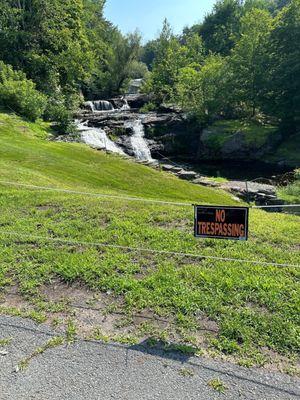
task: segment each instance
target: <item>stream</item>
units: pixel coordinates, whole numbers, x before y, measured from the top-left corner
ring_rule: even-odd
[[[219,178],[225,178],[229,180],[249,181],[256,180],[266,183],[273,180],[274,176],[282,175],[291,170],[290,168],[266,163],[262,161],[227,161],[221,160],[197,162],[178,157],[165,157],[154,147],[158,144],[155,141],[147,139],[145,133],[145,126],[150,127],[159,124],[159,126],[164,127],[170,122],[170,116],[176,120],[177,115],[165,113],[154,113],[140,114],[137,107],[131,108],[126,97],[119,97],[113,102],[106,100],[89,101],[84,104],[84,108],[76,121],[77,126],[81,141],[93,148],[104,150],[121,155],[126,155],[131,156],[142,162],[153,163],[157,162],[175,165],[184,169],[195,171],[198,175]],[[111,139],[116,137],[116,141]],[[155,160],[156,156],[160,160]],[[154,153],[151,154],[152,149]]]
[[[93,148],[101,150],[105,150],[122,155],[125,155],[124,151],[118,146],[109,138],[104,130],[100,128],[92,127],[87,126],[87,122],[77,122],[76,123],[78,131],[79,131],[82,142],[83,142]]]

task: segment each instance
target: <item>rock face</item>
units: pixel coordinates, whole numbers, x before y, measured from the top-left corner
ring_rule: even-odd
[[[146,103],[150,102],[152,98],[150,95],[137,93],[138,94],[130,94],[126,96],[126,98],[130,107],[134,109],[139,109],[145,105]]]
[[[260,183],[252,182],[232,181],[228,181],[230,182],[220,184],[220,187],[231,192],[245,200],[252,201],[264,202],[266,203],[275,201],[277,199],[275,186]]]
[[[141,114],[135,108],[127,109],[120,108],[124,101],[118,103],[118,99],[111,99],[110,102],[116,109],[103,112],[92,112],[87,109],[81,110],[76,114],[76,118],[82,120],[88,120],[89,126],[91,126],[104,129],[107,133],[118,137],[118,144],[122,143],[125,148],[128,146],[128,137],[132,133],[126,127],[129,121],[141,120],[145,130],[145,138],[147,141],[153,157],[158,158],[167,155],[174,155],[189,154],[191,159],[195,156],[195,151],[197,148],[198,139],[193,141],[189,139],[189,130],[185,115],[175,112],[152,112]],[[135,95],[127,97],[128,104],[136,106],[141,103],[132,103],[130,98],[141,100],[146,95]],[[131,153],[131,149],[129,145],[129,153]]]
[[[282,139],[280,134],[275,127],[268,125],[262,125],[252,122],[244,123],[241,121],[217,121],[215,124],[203,130],[201,135],[197,158],[203,160],[257,160],[262,159],[265,154],[276,148]]]
[[[204,130],[178,107],[170,104],[162,104],[156,112],[141,113],[139,109],[151,100],[151,96],[139,93],[118,97],[103,101],[86,102],[83,109],[78,112],[76,117],[83,122],[88,120],[88,126],[102,129],[121,146],[125,152],[132,155],[132,147],[128,139],[132,133],[127,127],[129,121],[140,120],[144,128],[144,138],[150,150],[152,157],[158,159],[165,157],[181,159],[194,164],[199,162],[203,165],[206,161],[214,163],[221,161],[246,162],[263,160],[266,154],[272,154],[282,139],[275,127],[254,122],[219,120]]]

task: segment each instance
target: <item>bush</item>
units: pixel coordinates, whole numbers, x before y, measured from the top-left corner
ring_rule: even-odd
[[[58,92],[53,96],[49,98],[46,110],[44,115],[46,120],[55,122],[54,129],[60,134],[67,134],[74,133],[76,130],[73,120],[73,115],[74,111],[78,109],[79,103],[83,100],[77,94],[71,91],[71,92],[63,94]]]
[[[10,66],[0,62],[0,104],[7,109],[9,109],[33,121],[42,116],[46,107],[46,96],[36,90],[34,82],[27,79],[25,74],[20,71],[16,71]]]
[[[279,196],[284,200],[289,203],[295,203],[299,204],[300,202],[300,169],[296,169],[295,172],[295,181],[289,185],[279,190]]]
[[[156,106],[156,104],[152,102],[150,102],[146,103],[143,107],[141,107],[139,111],[142,113],[145,113],[157,110],[158,106],[157,104]]]

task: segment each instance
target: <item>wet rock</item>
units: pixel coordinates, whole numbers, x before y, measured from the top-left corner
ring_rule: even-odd
[[[167,124],[167,125],[175,123],[182,122],[182,118],[176,114],[174,113],[159,113],[151,112],[153,113],[148,113],[143,116],[143,120],[142,120],[144,125],[152,125],[163,124]]]
[[[177,173],[177,174],[181,172],[183,169],[180,167],[175,167],[177,166],[173,167],[172,172]]]
[[[178,114],[183,113],[183,109],[177,105],[171,104],[166,104],[164,103],[159,106],[159,111],[165,113],[176,113]]]
[[[142,107],[153,99],[151,95],[143,94],[138,93],[140,94],[130,94],[126,96],[126,99],[130,107],[134,109],[138,109]]]
[[[228,181],[230,182],[223,183],[219,186],[223,189],[231,192],[244,200],[252,202],[253,200],[257,204],[261,205],[270,204],[272,202],[277,200],[276,190],[275,186],[271,185],[254,182],[247,182],[239,181]]]

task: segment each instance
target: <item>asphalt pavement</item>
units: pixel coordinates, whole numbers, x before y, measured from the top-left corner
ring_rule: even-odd
[[[27,368],[22,372],[16,368],[21,361],[47,342],[55,333],[46,325],[37,325],[32,321],[0,315],[0,339],[11,338],[11,344],[0,348],[0,400],[106,400],[110,399],[127,400],[210,400],[220,399],[233,400],[239,399],[256,400],[289,400],[300,399],[300,380],[283,374],[268,372],[261,369],[248,369],[227,363],[195,357],[188,357],[182,354],[166,352],[140,345],[130,347],[116,344],[106,344],[78,340],[72,344],[53,348],[32,358]],[[222,395],[210,386],[209,382],[217,379],[227,388]]]

